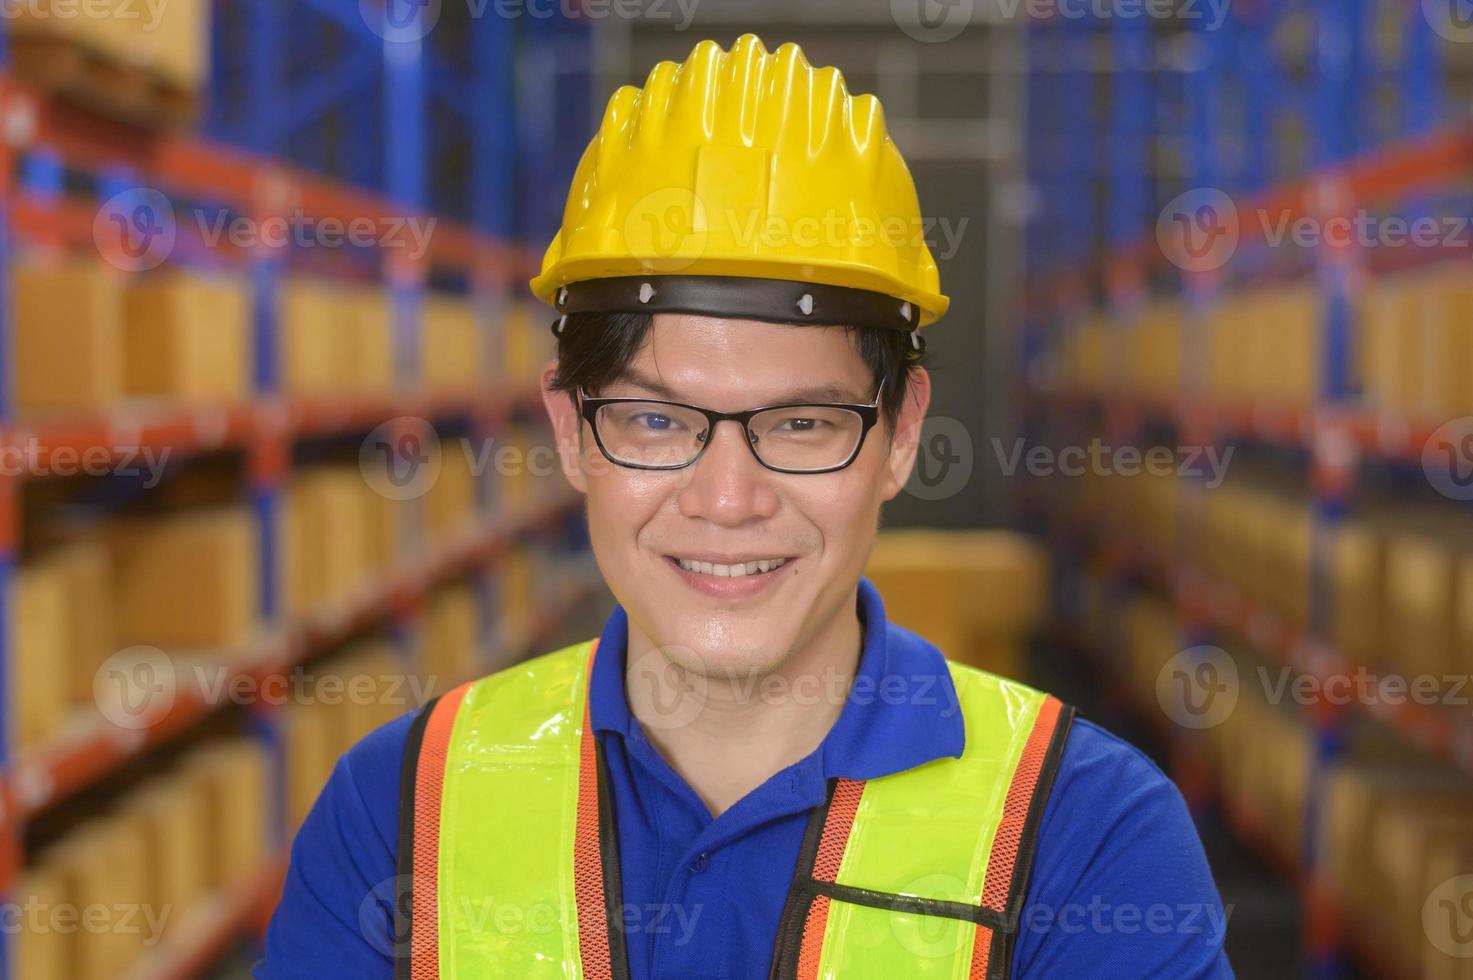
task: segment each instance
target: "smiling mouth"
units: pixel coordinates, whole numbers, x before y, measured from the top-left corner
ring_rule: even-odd
[[[679,558],[667,555],[666,559],[685,571],[723,578],[737,578],[758,575],[768,574],[784,566],[790,559],[783,557],[736,563],[719,563]]]

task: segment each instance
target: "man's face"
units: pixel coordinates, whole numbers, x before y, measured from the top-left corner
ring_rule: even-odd
[[[591,542],[603,576],[630,619],[632,648],[658,647],[674,664],[708,677],[737,677],[766,673],[800,650],[841,611],[852,611],[852,596],[872,545],[881,504],[895,496],[908,478],[929,394],[929,379],[917,371],[894,434],[881,418],[850,467],[825,474],[783,474],[766,469],[753,457],[740,424],[717,424],[698,462],[679,471],[646,471],[617,466],[603,458],[565,393],[546,396],[570,482],[587,496]],[[658,314],[644,346],[621,379],[594,395],[606,397],[650,397],[731,412],[792,401],[871,402],[876,381],[843,329],[781,325],[676,314]],[[780,563],[769,571],[735,576],[681,566],[681,561],[730,566],[758,561]],[[813,397],[822,388],[834,389],[829,397]]]

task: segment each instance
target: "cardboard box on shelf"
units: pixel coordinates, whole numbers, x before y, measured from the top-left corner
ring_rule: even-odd
[[[1319,286],[1314,283],[1298,283],[1270,291],[1265,297],[1258,316],[1266,370],[1267,388],[1263,392],[1273,403],[1301,406],[1313,403],[1318,395],[1322,345],[1320,341],[1323,316]]]
[[[1385,907],[1394,914],[1397,940],[1406,962],[1417,962],[1428,937],[1424,934],[1423,907],[1428,897],[1425,878],[1430,852],[1438,842],[1473,841],[1473,784],[1465,797],[1450,796],[1439,800],[1435,806],[1390,804],[1372,832],[1372,853],[1369,857],[1383,872],[1391,888]]]
[[[280,529],[285,545],[280,549],[284,563],[283,594],[287,613],[299,616],[344,596],[366,580],[372,568],[372,549],[383,545],[364,533],[370,517],[376,512],[371,492],[355,466],[328,465],[308,468],[295,474],[286,493]]]
[[[1421,354],[1421,379],[1415,387],[1419,397],[1415,405],[1419,412],[1437,422],[1473,413],[1473,347],[1473,287],[1462,264],[1456,263],[1447,267],[1440,267],[1425,280],[1426,299],[1421,306],[1426,344]]]
[[[21,566],[12,579],[9,612],[9,656],[11,667],[11,696],[14,744],[23,751],[55,734],[66,715],[71,699],[71,604],[67,591],[67,577],[59,567],[43,563]]]
[[[170,909],[169,917],[163,928],[166,935],[182,926],[207,898],[206,864],[211,846],[206,800],[199,786],[171,771],[153,779],[125,798],[119,808],[122,815],[137,822],[147,870],[147,890],[137,898],[153,907]]]
[[[343,297],[340,290],[328,283],[308,278],[293,278],[285,281],[281,287],[279,316],[280,372],[283,391],[291,395],[314,396],[338,392],[351,387],[354,361],[347,334],[351,323],[342,313]]]
[[[213,742],[191,750],[182,761],[183,776],[193,782],[204,795],[211,846],[206,864],[206,883],[215,892],[227,890],[260,871],[267,860],[265,829],[267,825],[268,759],[263,745],[255,739],[243,737]]]
[[[390,392],[397,388],[394,320],[391,298],[385,286],[370,285],[354,288],[344,300],[342,313],[347,319],[353,368],[350,386],[357,391],[380,394]]]
[[[92,705],[95,697],[95,676],[102,665],[118,648],[118,626],[114,580],[107,547],[100,535],[76,540],[45,553],[39,560],[48,568],[55,569],[64,579],[68,605],[67,651],[63,660],[69,703]]]
[[[247,284],[238,277],[208,277],[179,271],[139,279],[128,286],[125,298],[125,388],[128,395],[225,402],[242,401],[251,392],[254,360],[251,305]]]
[[[1386,648],[1386,542],[1381,531],[1367,522],[1352,519],[1341,524],[1335,531],[1331,547],[1332,559],[1334,625],[1332,635],[1335,646],[1355,664],[1374,664],[1384,655]]]
[[[1468,881],[1468,869],[1473,868],[1473,839],[1465,835],[1460,839],[1440,838],[1429,843],[1421,893],[1426,896],[1421,909],[1431,904],[1434,914],[1429,923],[1436,932],[1429,931],[1422,947],[1422,975],[1429,980],[1473,980],[1473,956],[1469,956],[1471,939],[1462,927],[1461,912],[1473,891],[1473,882]]]
[[[67,908],[68,896],[64,872],[49,860],[23,869],[8,898],[22,909],[39,909],[43,914],[23,914],[17,917],[19,929],[12,932],[14,976],[28,980],[68,980],[79,975],[71,965],[76,935],[49,911]]]
[[[170,0],[147,9],[149,14],[131,19],[132,25],[124,27],[121,38],[134,61],[182,88],[195,89],[207,83],[211,62],[211,5],[209,0]]]
[[[502,329],[502,361],[496,376],[516,390],[536,384],[543,365],[556,354],[556,339],[549,328],[556,314],[544,305],[513,301],[505,307]]]
[[[293,833],[300,827],[327,781],[338,754],[338,743],[330,728],[331,720],[326,710],[318,703],[287,705],[283,715],[283,756],[286,762],[286,815],[289,833]]]
[[[1419,403],[1418,387],[1422,373],[1424,329],[1422,312],[1425,296],[1418,277],[1403,275],[1380,277],[1369,284],[1361,305],[1361,368],[1368,405],[1377,410],[1402,415],[1415,412]]]
[[[1014,644],[1036,627],[1043,614],[1046,601],[1047,562],[1040,548],[1027,537],[1007,532],[979,531],[900,530],[879,533],[864,573],[884,597],[888,618],[939,644],[945,642],[942,652],[961,662],[1012,673],[1021,665],[1014,663],[985,665],[976,662],[984,653],[1017,649]]]
[[[477,470],[481,462],[475,455],[484,448],[463,437],[445,437],[440,440],[441,467],[438,478],[425,496],[425,525],[428,536],[432,539],[443,537],[464,529],[475,519],[477,499]],[[514,457],[521,469],[527,467],[525,454]]]
[[[1441,678],[1454,670],[1458,611],[1458,555],[1447,543],[1415,531],[1403,531],[1393,535],[1388,543],[1386,576],[1388,585],[1389,643],[1388,654],[1398,666],[1412,674],[1426,674]]]
[[[98,259],[69,258],[52,261],[22,261],[12,268],[13,362],[10,373],[16,412],[28,415],[73,411],[97,411],[114,405],[123,394],[123,279],[121,273]]]
[[[343,722],[346,728],[346,742],[349,747],[379,727],[419,707],[415,692],[423,689],[424,678],[411,675],[410,666],[387,641],[367,640],[352,645],[330,661],[330,668],[340,679],[344,705]]]
[[[153,930],[169,910],[138,907],[138,897],[146,892],[145,850],[134,823],[115,816],[97,818],[75,830],[50,849],[44,859],[63,875],[67,905],[80,909],[94,907],[108,910],[107,927],[81,930],[69,937],[71,976],[84,980],[113,980],[138,961]]]
[[[421,381],[425,388],[440,391],[468,391],[485,382],[482,328],[474,306],[470,301],[445,295],[430,294],[423,299],[421,310],[421,344],[420,359]]]
[[[170,649],[197,649],[235,646],[252,640],[260,618],[259,579],[260,546],[257,522],[247,507],[207,508],[153,517],[116,520],[108,529],[108,541],[117,599],[117,638],[119,646],[146,645]]]
[[[479,609],[475,594],[470,586],[462,584],[437,590],[426,602],[420,638],[421,665],[424,675],[435,680],[435,690],[442,693],[453,684],[469,678],[476,665],[478,650],[477,640]]]

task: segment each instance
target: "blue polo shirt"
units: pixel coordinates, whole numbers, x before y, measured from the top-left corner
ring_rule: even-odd
[[[716,818],[655,749],[629,711],[624,689],[627,615],[617,606],[604,627],[590,685],[591,724],[605,748],[619,836],[623,906],[632,978],[767,978],[780,916],[810,810],[822,804],[829,778],[877,778],[963,751],[965,732],[943,655],[919,636],[886,620],[879,593],[863,578],[857,596],[865,637],[854,684],[834,726],[814,753],[772,776]],[[1013,969],[1016,978],[1231,977],[1222,949],[1226,918],[1197,835],[1180,794],[1156,766],[1134,748],[1086,721],[1075,721],[1044,814]],[[392,928],[401,760],[411,715],[372,732],[341,759],[293,844],[284,894],[270,926],[257,978],[392,978]],[[515,841],[486,841],[487,847],[516,847]]]

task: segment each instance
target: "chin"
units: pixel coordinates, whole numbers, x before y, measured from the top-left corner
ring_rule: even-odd
[[[737,678],[767,673],[781,664],[789,655],[793,645],[785,630],[774,630],[769,622],[756,629],[751,618],[697,613],[672,620],[662,616],[655,635],[665,639],[656,641],[670,660],[681,668],[709,678]]]

